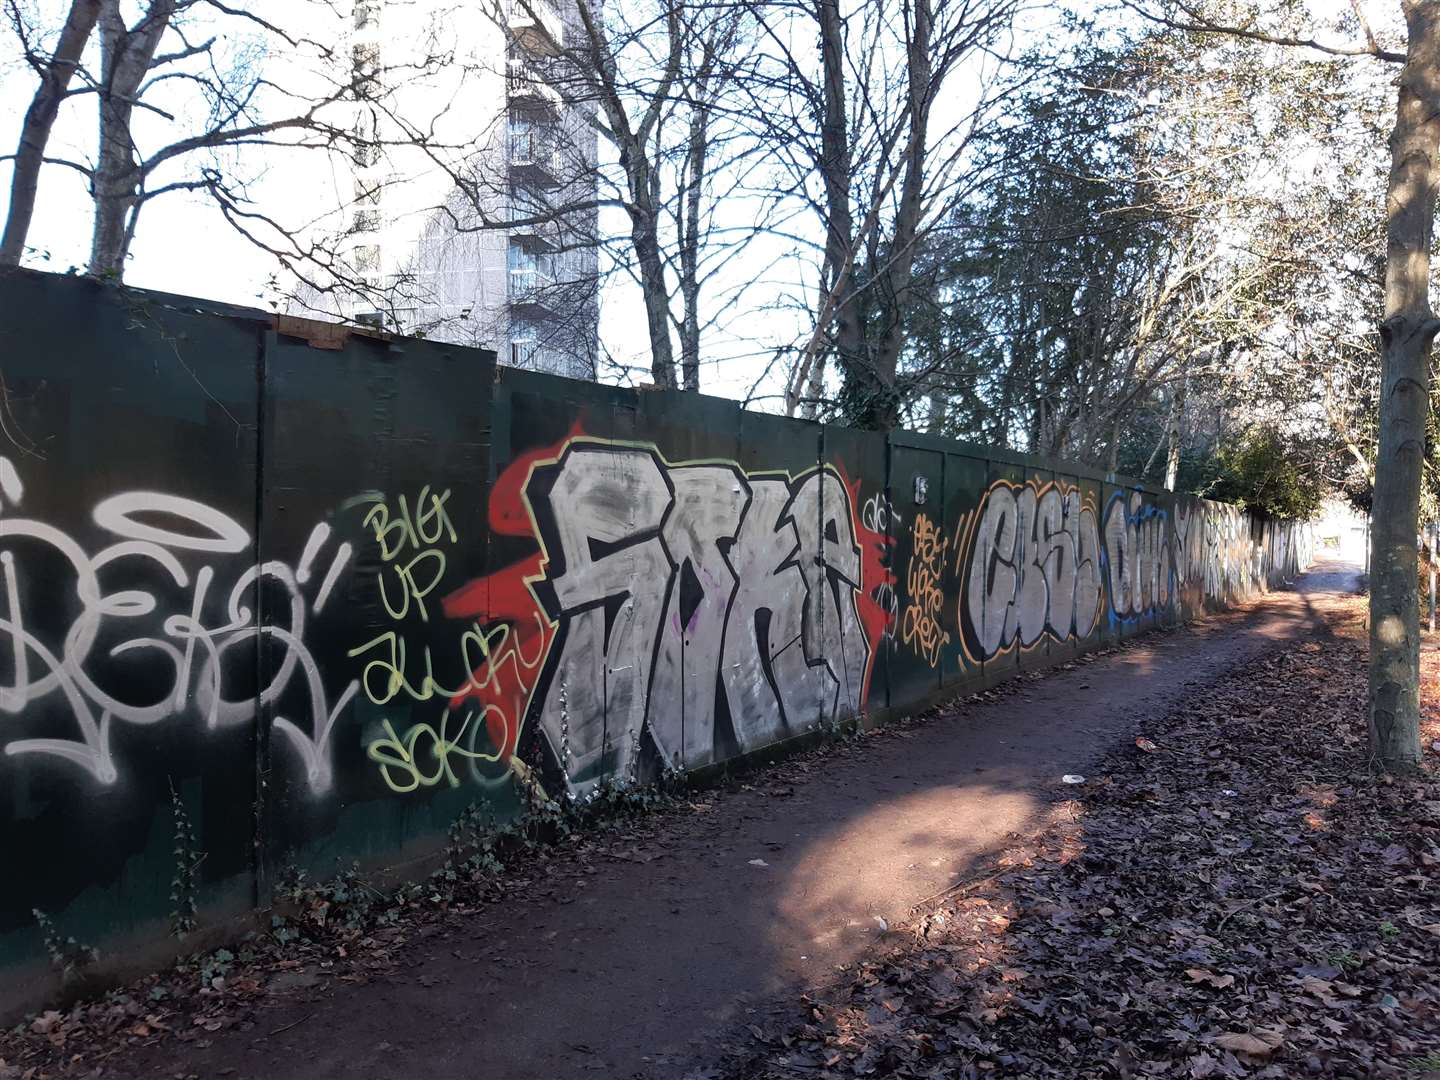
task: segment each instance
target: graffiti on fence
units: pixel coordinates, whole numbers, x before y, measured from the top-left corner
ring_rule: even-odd
[[[565,724],[573,779],[627,773],[642,738],[647,738],[661,761],[693,767],[713,761],[718,711],[742,751],[860,708],[871,653],[855,604],[863,580],[850,498],[837,472],[824,467],[796,475],[745,473],[732,463],[669,463],[653,448],[576,440],[555,462],[535,469],[525,489],[548,565],[535,592],[558,629],[535,713],[546,738],[556,750]],[[567,685],[570,699],[563,714],[555,691]]]
[[[384,736],[370,741],[366,755],[378,765],[383,782],[393,793],[404,794],[439,785],[443,779],[449,787],[459,787],[461,782],[454,771],[453,758],[472,765],[477,763],[494,764],[500,760],[501,751],[478,751],[474,749],[481,716],[471,709],[457,715],[447,706],[441,706],[437,724],[421,723],[412,725],[403,736],[399,735],[389,719],[382,720]]]
[[[877,509],[883,508],[881,518],[861,513],[854,522],[854,535],[860,550],[862,586],[855,597],[859,618],[868,646],[869,656],[861,692],[861,702],[867,702],[878,655],[885,644],[894,642],[899,617],[900,591],[895,569],[895,537],[878,525],[899,522],[900,517],[882,494],[879,500],[871,499]],[[860,479],[850,480],[842,464],[836,464],[850,506],[861,506]]]
[[[35,703],[60,702],[70,731],[21,731],[2,745],[5,756],[62,760],[108,786],[123,773],[112,738],[120,725],[145,726],[191,713],[204,731],[244,725],[262,709],[314,794],[330,790],[335,726],[358,693],[379,712],[362,745],[385,787],[396,793],[506,779],[528,724],[574,788],[635,772],[638,755],[655,765],[694,768],[863,710],[877,654],[889,639],[935,669],[956,632],[972,662],[1049,640],[1081,642],[1095,630],[1102,609],[1117,624],[1169,610],[1182,588],[1224,602],[1263,585],[1272,567],[1303,558],[1282,527],[1251,539],[1251,518],[1229,506],[1159,504],[1139,491],[1118,491],[1107,501],[1101,528],[1094,499],[1066,481],[996,482],[946,536],[943,508],[909,515],[909,558],[897,582],[891,528],[902,519],[882,494],[866,499],[838,467],[820,466],[794,473],[744,470],[731,461],[668,461],[653,444],[590,438],[576,427],[561,440],[519,456],[495,482],[488,506],[489,532],[532,548],[504,568],[456,587],[447,584],[452,552],[464,545],[450,515],[451,490],[423,487],[411,497],[363,496],[363,526],[379,560],[374,594],[389,626],[347,651],[359,668],[327,681],[307,641],[307,626],[333,596],[354,555],[325,522],[314,525],[294,563],[256,559],[254,539],[239,520],[199,500],[160,491],[125,491],[95,504],[90,518],[106,539],[90,552],[68,532],[23,514],[24,486],[13,464],[0,458],[0,711],[17,715]],[[952,562],[959,595],[947,596],[945,571]],[[54,605],[57,579],[72,604]],[[412,718],[410,709],[430,703],[435,713]]]
[[[927,513],[920,511],[915,515],[911,531],[911,551],[906,580],[906,599],[901,632],[903,641],[933,669],[939,664],[941,650],[950,640],[950,635],[942,626],[944,600],[941,577],[944,566],[948,540]]]
[[[479,701],[491,755],[508,764],[519,743],[522,723],[535,723],[554,762],[565,762],[567,780],[580,788],[605,776],[633,775],[638,753],[668,767],[706,765],[729,747],[743,751],[855,712],[863,706],[876,641],[889,622],[866,592],[865,568],[885,541],[857,520],[853,493],[837,470],[825,466],[793,474],[745,471],[726,461],[668,462],[653,445],[598,440],[574,432],[560,443],[526,455],[507,468],[490,496],[491,530],[534,539],[539,551],[445,598],[446,615],[476,618],[473,630],[495,643],[451,702],[457,708]],[[483,758],[473,741],[465,749]]]
[[[1102,601],[1101,550],[1094,506],[1077,488],[1062,481],[1015,483],[997,481],[985,493],[970,537],[962,593],[956,605],[967,652],[975,659],[990,659],[1016,645],[1031,647],[1046,636],[1058,641],[1084,640],[1094,629]]]
[[[252,724],[258,707],[273,715],[273,726],[298,759],[312,792],[324,792],[332,782],[330,747],[335,722],[357,691],[360,682],[349,679],[332,699],[306,639],[306,621],[324,608],[352,555],[349,543],[333,544],[329,525],[315,524],[295,565],[276,560],[256,562],[249,530],[226,513],[197,500],[158,491],[130,491],[108,497],[93,508],[92,521],[110,540],[92,553],[65,531],[19,512],[24,493],[18,473],[8,461],[0,468],[6,504],[0,522],[0,570],[5,594],[0,609],[0,664],[7,670],[0,691],[0,710],[16,715],[36,703],[61,700],[74,728],[66,737],[18,737],[3,744],[8,757],[36,755],[71,763],[107,786],[122,775],[111,741],[116,725],[149,726],[194,710],[206,731]],[[257,649],[262,642],[280,657],[255,693],[230,698],[233,687],[255,679]],[[68,624],[58,613],[79,602]]]
[[[1118,491],[1110,498],[1105,518],[1104,532],[1110,617],[1116,621],[1128,621],[1164,610],[1169,606],[1172,584],[1172,557],[1169,513],[1139,491]]]
[[[390,627],[347,652],[350,658],[365,658],[360,681],[366,697],[375,705],[386,705],[398,698],[422,702],[453,697],[461,688],[446,689],[436,676],[434,651],[426,641],[415,648],[406,633],[406,619],[422,624],[430,622],[430,597],[441,585],[447,569],[447,548],[456,544],[459,538],[447,509],[451,491],[433,492],[428,485],[420,490],[412,505],[402,493],[393,508],[384,495],[377,493],[361,497],[358,502],[370,505],[362,521],[376,547],[380,563],[375,589]],[[452,654],[462,657],[486,644],[473,631],[461,633]]]

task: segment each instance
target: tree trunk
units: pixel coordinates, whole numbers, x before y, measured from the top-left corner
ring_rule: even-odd
[[[1419,610],[1417,530],[1429,400],[1429,357],[1438,326],[1430,307],[1428,291],[1440,137],[1440,4],[1430,0],[1402,0],[1408,31],[1407,55],[1401,75],[1387,196],[1387,253],[1385,317],[1381,326],[1382,376],[1371,541],[1369,715],[1372,752],[1377,764],[1390,771],[1409,772],[1419,767]]]
[[[826,360],[826,353],[820,352],[813,359],[806,382],[805,395],[801,413],[803,419],[812,420],[817,419],[818,407],[824,391]]]
[[[681,335],[681,361],[683,386],[686,391],[698,391],[700,387],[699,370],[700,343],[699,306],[700,283],[698,273],[699,238],[703,181],[707,160],[709,108],[708,97],[708,72],[700,77],[697,99],[692,105],[687,148],[687,183],[684,195],[684,223],[680,253],[683,312]]]
[[[653,224],[648,229],[638,225],[632,228],[632,240],[639,265],[651,350],[653,383],[660,389],[675,389],[676,383],[673,347],[670,336],[668,293],[665,285],[663,262]],[[632,221],[638,216],[632,212]]]
[[[1172,398],[1169,412],[1167,412],[1167,420],[1165,429],[1157,441],[1145,463],[1138,475],[1141,480],[1147,480],[1151,470],[1157,459],[1162,448],[1166,447],[1170,428],[1170,418],[1173,413],[1173,398]]]
[[[855,286],[854,257],[855,238],[851,199],[852,165],[847,117],[844,57],[844,30],[838,0],[817,0],[816,10],[822,65],[821,155],[817,165],[825,190],[825,220],[826,232],[823,283],[836,294],[828,308],[834,312],[834,350],[844,379],[869,374],[864,345],[862,315]],[[826,289],[821,292],[821,316],[826,311]]]
[[[0,239],[0,266],[16,267],[22,258],[38,192],[38,181],[49,136],[72,77],[79,64],[101,10],[101,0],[73,0],[54,52],[41,73],[41,81],[24,118],[13,167],[10,203],[3,235]]]
[[[1188,382],[1188,375],[1183,377],[1172,401],[1167,433],[1168,444],[1165,479],[1165,489],[1172,492],[1176,489],[1180,456],[1180,444],[1181,428],[1186,401]]]
[[[141,174],[130,126],[136,97],[176,7],[177,0],[152,0],[139,23],[127,30],[117,0],[104,0],[100,21],[101,67],[99,149],[92,179],[95,216],[88,272],[94,274],[121,279],[142,196],[140,189]]]
[[[648,149],[679,72],[684,41],[684,4],[667,4],[664,16],[670,45],[663,71],[646,95],[648,100],[638,124],[633,124],[622,95],[616,56],[599,15],[602,5],[596,0],[575,0],[574,8],[579,20],[579,50],[587,54],[586,61],[572,68],[598,100],[605,124],[601,129],[618,152],[620,164],[625,173],[629,198],[626,207],[645,308],[653,384],[661,389],[675,389],[676,379],[673,344],[670,335],[670,297],[666,286],[663,255],[659,239],[660,201],[659,182]]]
[[[944,435],[948,401],[942,391],[932,390],[929,397],[926,427],[926,432],[935,435]]]
[[[931,0],[913,0],[913,21],[907,51],[909,127],[905,169],[885,273],[885,286],[882,291],[888,311],[884,333],[871,355],[875,379],[883,396],[882,408],[875,410],[875,426],[884,431],[898,426],[901,402],[896,387],[899,357],[906,340],[905,319],[912,291],[915,250],[923,211],[929,119],[934,76],[931,39],[933,24]]]
[[[626,207],[631,227],[631,241],[640,278],[651,356],[651,373],[654,387],[672,390],[677,387],[673,346],[670,334],[669,294],[665,279],[664,264],[658,232],[659,211],[655,188],[656,178],[644,149],[632,136],[621,143],[620,162],[626,174],[630,199]]]

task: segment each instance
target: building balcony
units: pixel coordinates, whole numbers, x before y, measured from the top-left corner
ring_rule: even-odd
[[[544,349],[534,340],[511,341],[509,363],[513,367],[537,371],[553,371],[556,365],[548,350]]]
[[[510,303],[513,314],[526,318],[545,317],[555,314],[557,309],[553,278],[547,273],[538,269],[511,269],[510,273]]]
[[[525,224],[511,225],[510,238],[522,246],[526,251],[537,254],[551,253],[560,250],[559,238],[552,223],[531,223]],[[515,216],[520,216],[518,211]]]
[[[511,131],[509,165],[512,180],[539,188],[554,188],[560,186],[562,173],[560,156],[544,133],[534,130]]]
[[[560,92],[549,85],[535,68],[523,61],[511,60],[507,64],[507,97],[511,106],[542,114],[552,119],[558,116],[563,102]]]
[[[563,24],[553,6],[546,0],[508,0],[508,27],[518,44],[529,52],[546,56],[557,56],[563,49]]]
[[[531,254],[547,254],[561,249],[559,224],[555,221],[548,219],[546,206],[538,200],[520,200],[517,193],[517,201],[512,203],[509,210],[511,240]]]

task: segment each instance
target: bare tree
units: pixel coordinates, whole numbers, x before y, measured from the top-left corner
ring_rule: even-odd
[[[898,366],[906,341],[906,313],[912,304],[915,260],[928,235],[976,178],[966,173],[968,143],[996,114],[1007,89],[996,81],[986,56],[1002,47],[1019,0],[867,0],[844,10],[837,0],[816,0],[812,3],[757,6],[756,11],[775,70],[762,81],[765,88],[781,87],[786,106],[753,108],[758,131],[778,165],[777,185],[806,201],[814,212],[821,237],[812,333],[798,352],[787,381],[786,411],[811,411],[824,386],[824,366],[833,358],[841,374],[841,405],[848,419],[864,427],[893,428],[906,398],[922,393],[929,373],[917,372],[901,381]],[[973,95],[945,94],[961,70],[980,88]],[[810,34],[818,44],[814,56],[791,47]]]
[[[4,242],[4,259],[13,266],[23,255],[42,165],[80,172],[89,185],[93,216],[90,273],[121,278],[142,210],[154,200],[177,191],[206,193],[240,231],[268,248],[297,258],[307,245],[288,225],[248,204],[249,177],[264,170],[252,156],[260,146],[281,150],[346,150],[356,139],[349,113],[357,94],[357,72],[337,59],[335,48],[302,28],[308,20],[324,31],[339,24],[342,17],[329,0],[307,0],[288,9],[298,26],[290,30],[246,8],[229,6],[221,0],[148,0],[138,17],[127,23],[119,0],[96,0],[93,6],[76,0],[53,50],[46,56],[13,1],[9,23],[41,81],[21,133]],[[45,142],[63,103],[96,102],[98,139],[92,157],[46,155]],[[98,63],[88,67],[86,43],[98,37]],[[283,63],[269,63],[275,53],[283,53]]]
[[[543,57],[516,38],[511,59],[542,92],[558,96],[533,122],[526,120],[522,140],[535,145],[548,162],[546,183],[519,182],[505,167],[505,116],[489,116],[470,142],[480,153],[431,151],[431,164],[452,182],[451,196],[432,210],[417,268],[422,279],[430,266],[481,259],[480,248],[543,231],[548,284],[537,291],[547,310],[545,324],[553,349],[585,334],[584,319],[594,320],[594,297],[603,289],[633,286],[645,313],[646,379],[654,386],[698,389],[705,336],[731,304],[729,299],[706,300],[706,291],[722,267],[741,250],[750,231],[718,226],[714,212],[737,162],[754,153],[754,140],[741,140],[734,110],[727,100],[747,30],[745,7],[663,0],[621,7],[584,0],[552,10],[544,0],[518,0],[486,8],[490,21],[513,38],[516,17],[524,26],[561,21]],[[615,362],[622,378],[631,373]]]
[[[0,244],[0,266],[17,266],[22,258],[34,208],[49,136],[102,9],[103,0],[73,0],[53,49],[46,49],[33,39],[33,34],[15,0],[8,0],[7,11],[12,31],[20,43],[26,62],[37,72],[39,83],[22,123],[19,144],[14,156],[9,210]]]
[[[683,67],[679,100],[687,114],[681,151],[675,219],[677,276],[682,303],[679,330],[683,389],[699,391],[702,336],[701,292],[705,282],[702,262],[711,233],[705,222],[706,189],[713,181],[716,116],[725,93],[736,77],[732,58],[746,17],[743,7],[721,8],[718,12],[702,13]]]
[[[658,74],[640,96],[634,93],[637,83],[622,72],[620,58],[623,45],[614,40],[614,27],[607,25],[600,5],[588,0],[576,0],[583,32],[580,60],[574,70],[602,111],[601,133],[616,149],[625,184],[625,206],[646,315],[653,381],[657,387],[672,388],[677,385],[671,329],[668,288],[660,236],[661,206],[658,167],[653,154],[653,138],[682,69],[685,36],[683,0],[663,0],[641,28],[624,27],[627,35],[646,33],[654,26],[663,27],[661,44],[655,49]]]

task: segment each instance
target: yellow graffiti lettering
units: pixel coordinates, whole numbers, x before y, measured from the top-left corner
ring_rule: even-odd
[[[412,598],[422,621],[429,621],[425,598],[438,587],[446,569],[446,558],[439,549],[431,548],[422,551],[403,566],[393,565],[389,567],[401,583],[401,602],[398,609],[390,600],[385,582],[387,576],[382,572],[378,579],[380,593],[383,605],[392,619],[401,620],[409,612]],[[432,563],[432,570],[426,583],[422,586],[417,583],[415,571],[420,564],[427,561]]]
[[[940,616],[944,601],[941,585],[941,577],[948,541],[927,514],[920,512],[916,516],[911,529],[912,549],[907,575],[908,602],[901,621],[901,639],[933,668],[939,661],[941,649],[950,641],[950,635],[941,627]]]
[[[361,683],[368,699],[376,705],[386,704],[403,692],[415,700],[425,701],[437,696],[452,698],[465,690],[465,686],[453,689],[442,686],[434,677],[432,656],[428,646],[423,646],[419,653],[423,656],[424,675],[418,688],[410,682],[407,672],[407,641],[392,631],[388,631],[346,653],[352,659],[376,648],[385,650],[386,655],[370,659],[362,670]],[[377,690],[373,684],[378,675],[382,688]]]
[[[364,515],[363,524],[375,539],[383,565],[376,579],[379,598],[386,614],[397,624],[415,614],[423,622],[429,622],[428,598],[440,588],[448,567],[447,555],[436,544],[458,542],[458,536],[447,510],[451,490],[435,492],[425,484],[412,504],[404,494],[397,497],[393,511],[388,503],[377,500]],[[348,651],[349,658],[368,657],[361,672],[361,685],[368,700],[382,706],[402,695],[421,702],[437,697],[454,697],[475,681],[467,673],[467,684],[454,689],[443,686],[435,677],[433,659],[428,643],[412,651],[403,635],[392,629]],[[411,676],[408,660],[417,652],[424,672],[417,682]],[[467,661],[469,644],[463,637],[459,651],[461,661]]]
[[[400,553],[409,539],[408,522],[402,518],[391,520],[388,505],[381,503],[374,506],[368,511],[363,520],[364,526],[370,528],[379,547],[382,559],[388,562]]]
[[[472,711],[466,714],[459,730],[451,737],[447,730],[451,713],[448,709],[442,710],[438,731],[432,724],[423,723],[412,726],[403,737],[398,735],[389,719],[382,721],[386,736],[370,742],[366,755],[379,766],[382,778],[391,791],[400,794],[410,793],[422,787],[433,787],[444,781],[452,788],[460,785],[451,764],[453,754],[472,762],[494,763],[500,761],[501,751],[487,753],[474,750],[466,747],[460,744],[474,723],[476,731],[491,712],[501,714],[497,707],[488,704],[478,716]],[[424,744],[433,762],[431,771],[421,764],[417,751]]]
[[[388,631],[347,652],[350,659],[372,654],[362,670],[361,685],[369,701],[377,705],[387,704],[402,694],[416,701],[428,701],[437,696],[452,698],[464,693],[482,692],[495,686],[505,663],[510,664],[517,686],[527,690],[534,685],[534,674],[544,660],[545,644],[542,617],[537,613],[533,616],[540,631],[532,657],[525,656],[509,624],[502,624],[486,632],[477,621],[461,633],[459,659],[467,674],[463,684],[455,688],[444,687],[435,679],[433,657],[428,644],[412,651],[406,639],[394,631]],[[412,654],[421,656],[424,671],[417,686],[410,678],[407,663]]]
[[[533,658],[525,658],[518,641],[510,643],[511,629],[510,624],[501,624],[487,633],[482,631],[478,622],[464,632],[461,638],[462,656],[467,670],[471,672],[470,685],[476,691],[484,691],[495,682],[502,664],[509,660],[518,686],[528,689],[533,682],[522,673],[535,671],[544,659],[545,649],[544,624],[538,612],[531,614],[539,631]],[[475,674],[482,671],[486,674],[477,682]],[[478,658],[471,652],[472,648],[477,648],[480,654]]]
[[[451,495],[449,488],[439,494],[431,494],[427,484],[421,490],[416,500],[416,504],[418,512],[414,524],[414,531],[424,543],[433,545],[438,542],[443,534],[448,535],[449,543],[455,543],[458,538],[445,506]]]
[[[421,490],[416,500],[418,515],[413,516],[408,502],[404,494],[398,497],[398,511],[394,516],[386,503],[378,503],[369,510],[363,520],[364,526],[370,529],[380,549],[382,559],[388,563],[403,552],[407,546],[419,548],[423,545],[435,545],[445,536],[451,544],[457,542],[458,536],[446,509],[451,493],[449,489],[433,495],[428,484]]]

